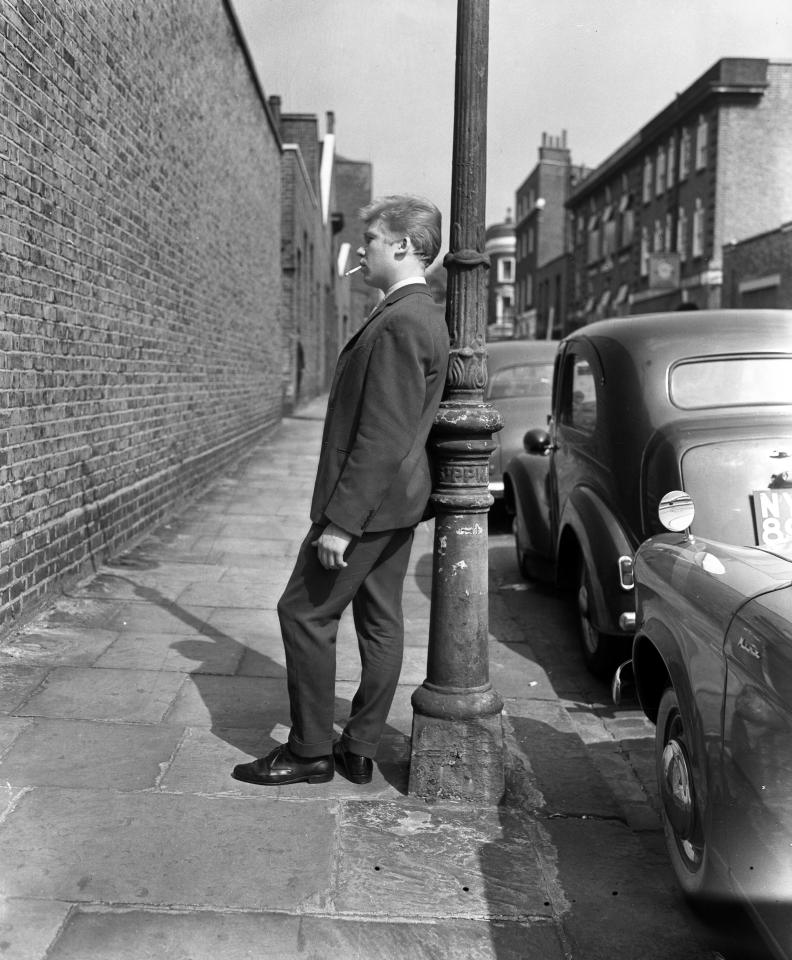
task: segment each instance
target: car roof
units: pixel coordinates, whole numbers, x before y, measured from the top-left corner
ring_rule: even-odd
[[[607,353],[609,345],[623,348],[635,358],[651,355],[657,360],[664,359],[670,362],[676,358],[734,353],[792,353],[792,310],[734,310],[682,311],[631,316],[597,321],[579,328],[564,338],[567,343],[585,339],[593,341],[602,353]]]
[[[487,368],[490,373],[506,367],[528,362],[553,362],[558,350],[559,341],[535,340],[500,340],[486,343],[487,357]]]

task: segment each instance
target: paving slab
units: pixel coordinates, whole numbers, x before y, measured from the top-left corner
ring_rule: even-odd
[[[545,670],[530,657],[526,655],[526,649],[507,644],[503,644],[491,637],[489,648],[489,670],[491,682],[502,698],[516,700],[534,699],[557,700],[556,696]]]
[[[339,832],[337,908],[343,912],[399,918],[440,917],[522,919],[553,916],[553,894],[541,855],[542,835],[531,818],[499,809],[478,809],[465,805],[430,805],[408,801],[350,802],[341,807]]]
[[[390,923],[333,917],[293,916],[286,914],[227,914],[202,911],[187,915],[136,910],[123,913],[76,910],[47,960],[164,960],[303,960],[458,960],[562,960],[564,955],[554,925],[546,923],[527,926],[512,923],[461,921],[422,923]]]
[[[26,786],[56,786],[92,789],[142,790],[154,787],[164,765],[169,762],[183,734],[183,728],[163,725],[110,723],[84,721],[35,719],[25,723],[0,762],[0,777],[16,791]]]
[[[226,579],[213,583],[198,582],[188,584],[178,593],[177,602],[181,605],[189,607],[233,607],[238,609],[275,610],[289,574],[285,572],[281,580],[257,583],[251,580],[233,582]]]
[[[15,711],[18,715],[69,719],[88,719],[123,722],[155,723],[162,720],[184,681],[183,675],[169,672],[81,668],[77,667],[57,667],[48,673],[38,689]]]
[[[55,940],[63,926],[70,910],[70,904],[49,901],[23,900],[10,899],[0,903],[0,956],[5,960],[39,960],[47,954],[48,947]]]
[[[187,632],[202,633],[208,629],[208,624],[206,619],[207,609],[202,607],[187,607],[168,600],[152,588],[138,600],[120,604],[111,624],[120,632],[143,634],[183,634]]]
[[[506,707],[514,737],[529,758],[536,786],[542,793],[547,812],[555,815],[582,816],[601,819],[623,819],[624,814],[573,727],[565,711],[556,702],[540,701],[507,701]]]
[[[33,694],[36,689],[41,685],[47,675],[46,669],[30,665],[15,664],[9,665],[0,665],[0,713],[11,713]]]
[[[7,753],[12,745],[23,731],[34,722],[32,719],[4,716],[0,716],[0,757]]]
[[[268,732],[277,724],[288,724],[290,715],[285,677],[276,679],[265,677],[225,677],[194,673],[185,678],[179,694],[175,699],[167,717],[169,723],[193,726],[250,729]]]
[[[36,622],[10,638],[0,649],[0,663],[18,663],[50,665],[91,666],[116,638],[116,631],[97,628],[74,627],[65,625],[50,627]]]
[[[113,904],[209,907],[243,910],[278,910],[303,911],[322,908],[332,885],[335,835],[334,803],[315,800],[284,802],[268,799],[242,800],[226,797],[221,799],[159,793],[134,793],[38,788],[24,795],[0,826],[0,897]]]
[[[644,960],[701,960],[712,957],[692,935],[690,926],[680,923],[680,915],[684,913],[681,894],[674,888],[667,862],[654,859],[630,828],[616,822],[604,823],[576,818],[556,819],[545,821],[544,826],[558,855],[559,878],[569,905],[561,920],[573,956],[593,960],[613,960],[614,956]]]
[[[233,675],[237,671],[246,651],[246,646],[230,641],[220,641],[200,635],[190,634],[138,634],[125,632],[117,635],[95,662],[94,666],[101,669],[108,669],[168,671],[182,673],[205,673]]]

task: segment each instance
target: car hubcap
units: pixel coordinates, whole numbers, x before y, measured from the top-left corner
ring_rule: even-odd
[[[693,831],[693,794],[691,789],[690,770],[682,745],[677,740],[669,740],[663,751],[663,805],[674,832],[681,838],[688,839]]]
[[[588,602],[588,590],[585,582],[580,585],[578,593],[578,607],[583,643],[587,651],[592,654],[596,653],[597,643],[597,636],[590,623],[588,613],[589,609]]]

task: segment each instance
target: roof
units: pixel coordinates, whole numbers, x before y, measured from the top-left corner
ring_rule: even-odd
[[[579,328],[568,335],[566,341],[584,339],[621,346],[634,355],[651,352],[665,355],[692,356],[698,351],[705,354],[726,353],[735,351],[792,353],[792,310],[736,310],[684,311],[631,316],[597,321]]]

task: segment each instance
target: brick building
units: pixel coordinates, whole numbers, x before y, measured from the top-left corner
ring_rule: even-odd
[[[333,248],[334,227],[338,225],[338,217],[332,214],[334,163],[334,118],[328,113],[326,134],[320,138],[318,117],[313,114],[282,113],[280,96],[270,96],[269,105],[283,143],[281,217],[282,318],[285,344],[283,377],[284,409],[289,412],[298,403],[315,396],[326,387],[328,366],[337,354],[336,318],[338,289]]]
[[[282,341],[280,321],[280,237],[281,143],[229,5],[219,0],[106,0],[101,4],[42,1],[0,5],[0,37],[5,81],[0,91],[4,252],[0,267],[0,340],[2,344],[0,435],[0,624],[6,624],[173,510],[277,422],[282,410]]]
[[[669,310],[686,301],[705,309],[722,306],[723,244],[774,229],[792,214],[792,63],[730,58],[718,61],[581,182],[572,192],[567,205],[573,221],[573,322],[577,325],[605,316]]]
[[[489,256],[490,266],[487,276],[488,286],[487,339],[513,337],[515,333],[514,316],[515,272],[515,259],[516,243],[514,222],[509,209],[504,222],[489,226],[485,233],[485,253]]]
[[[725,245],[723,249],[723,306],[729,308],[792,309],[792,220],[778,228],[738,242]]]
[[[337,236],[338,250],[338,271],[341,276],[359,263],[356,253],[362,242],[362,227],[357,213],[372,199],[373,170],[370,163],[337,156],[335,167],[336,209],[342,214],[343,222]],[[349,291],[349,308],[341,314],[338,339],[341,346],[360,327],[378,300],[378,293],[366,284],[359,272],[346,279]]]
[[[537,164],[516,192],[516,324],[520,336],[544,338],[557,335],[565,329],[569,286],[570,244],[566,203],[575,185],[586,171],[583,167],[573,165],[565,131],[558,137],[543,134]]]

